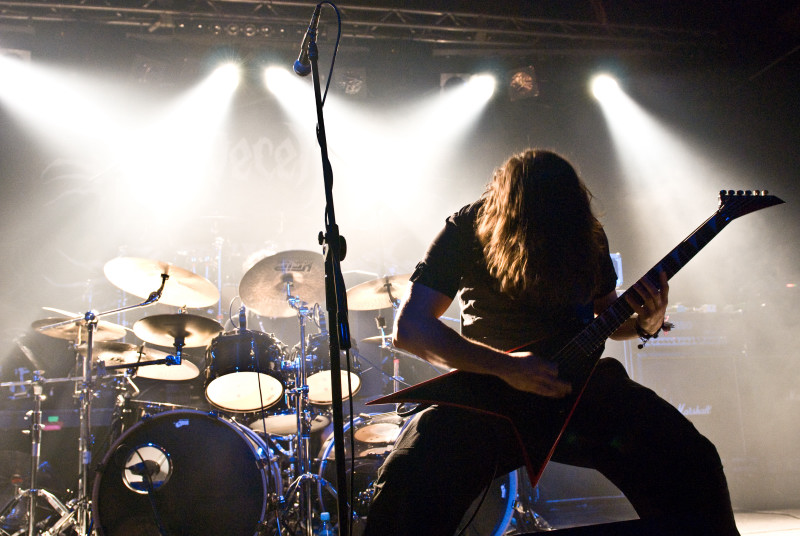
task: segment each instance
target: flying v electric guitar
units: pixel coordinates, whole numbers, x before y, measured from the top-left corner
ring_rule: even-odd
[[[465,372],[457,370],[370,402],[368,404],[401,403],[416,403],[448,405],[471,409],[506,419],[512,424],[521,447],[532,484],[536,485],[558,442],[603,351],[606,339],[634,313],[626,298],[634,290],[628,289],[607,309],[567,341],[557,341],[558,347],[548,340],[546,345],[537,342],[521,348],[545,356],[558,364],[560,377],[572,382],[572,394],[564,398],[555,399],[517,390],[495,376]],[[734,219],[757,210],[783,203],[781,199],[761,191],[721,191],[719,209],[642,277],[657,286],[661,270],[671,278],[727,225]],[[515,425],[524,421],[527,425],[520,428]]]

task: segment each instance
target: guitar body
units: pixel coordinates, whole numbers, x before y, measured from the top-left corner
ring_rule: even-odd
[[[430,405],[445,405],[480,412],[508,421],[515,433],[531,482],[535,486],[551,457],[560,437],[577,405],[581,393],[590,376],[569,378],[573,386],[573,393],[563,398],[552,398],[518,390],[494,376],[454,370],[443,375],[369,402],[368,405],[392,403],[414,403]],[[600,359],[602,349],[588,359],[595,363]]]
[[[633,311],[626,298],[633,289],[628,289],[605,311],[567,340],[558,337],[551,340],[531,343],[523,349],[548,358],[559,365],[559,377],[570,382],[573,387],[572,394],[562,399],[554,399],[516,390],[495,376],[455,371],[372,401],[367,404],[412,403],[449,405],[492,415],[510,422],[516,434],[532,484],[536,485],[575,409],[597,363],[601,356],[606,339],[613,333],[632,315]],[[721,191],[718,210],[642,277],[657,287],[662,271],[669,279],[690,260],[722,230],[733,219],[757,210],[783,203],[780,199],[761,191]]]

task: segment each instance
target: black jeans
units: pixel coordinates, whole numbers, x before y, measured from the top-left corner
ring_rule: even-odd
[[[641,518],[681,520],[680,526],[694,534],[728,536],[737,535],[726,481],[716,448],[675,408],[652,391],[632,381],[618,360],[601,359],[553,456],[553,461],[597,469],[625,494]],[[453,536],[464,513],[492,479],[523,466],[523,461],[511,427],[503,420],[471,411],[447,407],[431,407],[418,415],[406,428],[380,470],[365,532],[366,536],[434,535]]]

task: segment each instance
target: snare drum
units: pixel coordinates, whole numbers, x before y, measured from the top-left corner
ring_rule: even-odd
[[[262,533],[269,497],[282,492],[280,469],[270,461],[270,450],[258,435],[244,426],[226,419],[194,410],[178,410],[160,413],[140,422],[122,435],[110,448],[103,460],[93,487],[92,508],[95,528],[99,536],[118,536],[130,534],[181,534],[195,536],[210,534],[223,534],[227,536],[252,536]]]
[[[250,412],[273,406],[283,398],[286,377],[283,371],[283,364],[286,354],[286,346],[271,334],[246,330],[236,330],[219,335],[209,345],[206,352],[205,383],[205,394],[208,401],[217,408],[234,412]]]

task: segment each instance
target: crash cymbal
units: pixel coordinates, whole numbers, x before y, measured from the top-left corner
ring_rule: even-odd
[[[169,347],[174,345],[177,339],[183,338],[183,346],[188,348],[206,346],[215,337],[222,332],[223,328],[217,321],[209,318],[190,314],[183,313],[181,314],[166,314],[149,316],[141,319],[134,324],[133,331],[141,340],[155,345]]]
[[[197,308],[206,307],[216,304],[220,298],[219,290],[209,280],[190,271],[162,261],[130,257],[119,257],[107,262],[104,267],[104,272],[109,281],[120,289],[133,295],[144,299],[148,298],[151,293],[159,289],[162,281],[162,274],[169,275],[158,303],[180,307]]]
[[[55,338],[67,340],[80,344],[86,342],[87,338],[87,328],[82,319],[66,324],[51,328],[47,327],[58,324],[66,320],[63,318],[45,318],[32,322],[31,327],[43,334]],[[123,338],[126,334],[126,328],[123,326],[104,321],[98,321],[97,325],[94,331],[93,340],[97,342],[117,340]]]
[[[403,275],[386,276],[359,284],[347,290],[348,307],[352,310],[374,310],[392,307],[394,306],[393,300],[399,301],[403,296],[410,283],[409,280],[411,274],[401,274]]]
[[[239,286],[239,294],[244,304],[259,315],[273,317],[287,317],[294,316],[295,312],[287,303],[287,283],[291,283],[289,293],[308,303],[325,303],[324,258],[320,253],[301,250],[289,250],[262,259],[246,272]]]
[[[169,381],[184,381],[193,379],[199,376],[199,369],[195,364],[187,360],[185,353],[179,365],[171,365],[163,364],[142,366],[137,368],[137,377],[151,379]],[[142,349],[143,357],[142,361],[153,361],[166,359],[170,354],[167,352],[155,349],[144,347]]]

